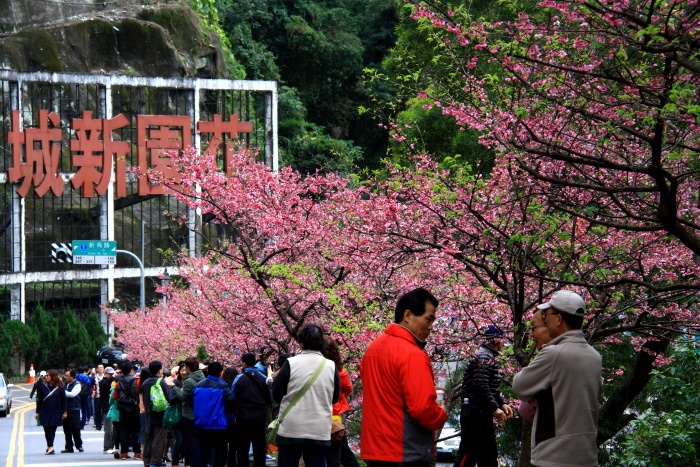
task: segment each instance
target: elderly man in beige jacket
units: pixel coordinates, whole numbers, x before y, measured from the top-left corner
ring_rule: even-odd
[[[594,467],[598,465],[596,444],[598,413],[598,397],[601,385],[602,360],[598,352],[589,345],[581,331],[584,315],[584,300],[575,292],[562,290],[555,293],[549,302],[539,305],[551,339],[529,365],[515,375],[512,389],[521,400],[537,402],[537,409],[531,438],[532,464],[541,467]]]

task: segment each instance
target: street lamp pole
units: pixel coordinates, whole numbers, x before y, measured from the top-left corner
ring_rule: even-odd
[[[145,270],[142,261],[134,254],[128,251],[124,250],[115,250],[119,253],[123,253],[129,255],[134,258],[137,262],[139,266],[140,270],[140,308],[145,312]]]
[[[167,270],[167,268],[161,278],[161,284],[162,288],[166,288],[168,285],[171,279]],[[164,312],[166,310],[167,300],[167,296],[164,292],[162,299],[162,308]]]

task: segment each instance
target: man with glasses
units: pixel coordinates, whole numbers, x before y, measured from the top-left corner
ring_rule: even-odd
[[[497,358],[504,345],[506,336],[498,327],[491,325],[486,328],[482,334],[482,341],[475,357],[470,360],[465,370],[460,394],[464,399],[460,412],[461,440],[454,467],[498,467],[498,450],[494,422],[494,416],[499,427],[503,427],[506,419],[512,417],[513,412],[500,391],[501,377]]]
[[[444,397],[438,402],[432,364],[428,355],[424,350],[436,319],[439,302],[430,292],[421,287],[402,294],[397,301],[393,323],[388,326],[383,333],[370,344],[361,362],[360,369],[363,386],[363,402],[361,448],[361,457],[369,467],[427,467],[434,463],[434,432],[442,428],[447,418]]]
[[[539,467],[571,466],[590,467],[597,466],[597,442],[598,396],[601,385],[602,361],[599,353],[588,344],[582,331],[585,308],[584,299],[576,292],[563,290],[555,293],[548,302],[538,306],[542,312],[543,322],[552,340],[543,346],[541,351],[528,366],[515,375],[512,389],[521,400],[538,400],[531,440],[531,463]]]
[[[543,346],[551,341],[551,338],[544,322],[543,311],[538,309],[533,313],[533,317],[529,329],[529,335],[534,342],[537,350],[540,352]],[[521,401],[518,408],[519,415],[526,420],[533,421],[537,404],[537,399],[535,398],[528,401]]]

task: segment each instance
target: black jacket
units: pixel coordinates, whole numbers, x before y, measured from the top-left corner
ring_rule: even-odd
[[[162,425],[163,421],[164,412],[156,412],[152,411],[151,403],[150,390],[160,378],[160,383],[166,402],[170,396],[170,389],[163,377],[153,376],[143,382],[141,386],[141,394],[143,398],[143,402],[147,416],[147,423],[150,425]]]
[[[267,405],[271,403],[271,393],[266,383],[266,379],[254,368],[246,368],[237,381],[234,387],[234,393],[236,401],[236,418],[243,419],[249,420],[254,419],[265,419],[267,415]]]
[[[462,397],[469,398],[469,403],[473,408],[490,412],[491,413],[506,403],[505,399],[500,391],[500,386],[502,378],[500,373],[497,358],[498,352],[488,344],[484,342],[478,350],[476,356],[470,360],[464,374],[462,385]]]
[[[108,412],[110,407],[110,395],[111,385],[115,380],[113,376],[109,376],[109,378],[106,374],[98,384],[100,396],[96,401],[100,406],[100,410],[104,413]]]

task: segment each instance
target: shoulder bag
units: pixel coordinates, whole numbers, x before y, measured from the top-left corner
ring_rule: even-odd
[[[290,403],[282,414],[280,414],[278,418],[272,421],[268,427],[267,440],[268,444],[275,445],[277,433],[281,422],[294,405],[300,400],[320,374],[326,364],[327,359],[323,358],[321,363],[315,372],[302,389]]]

